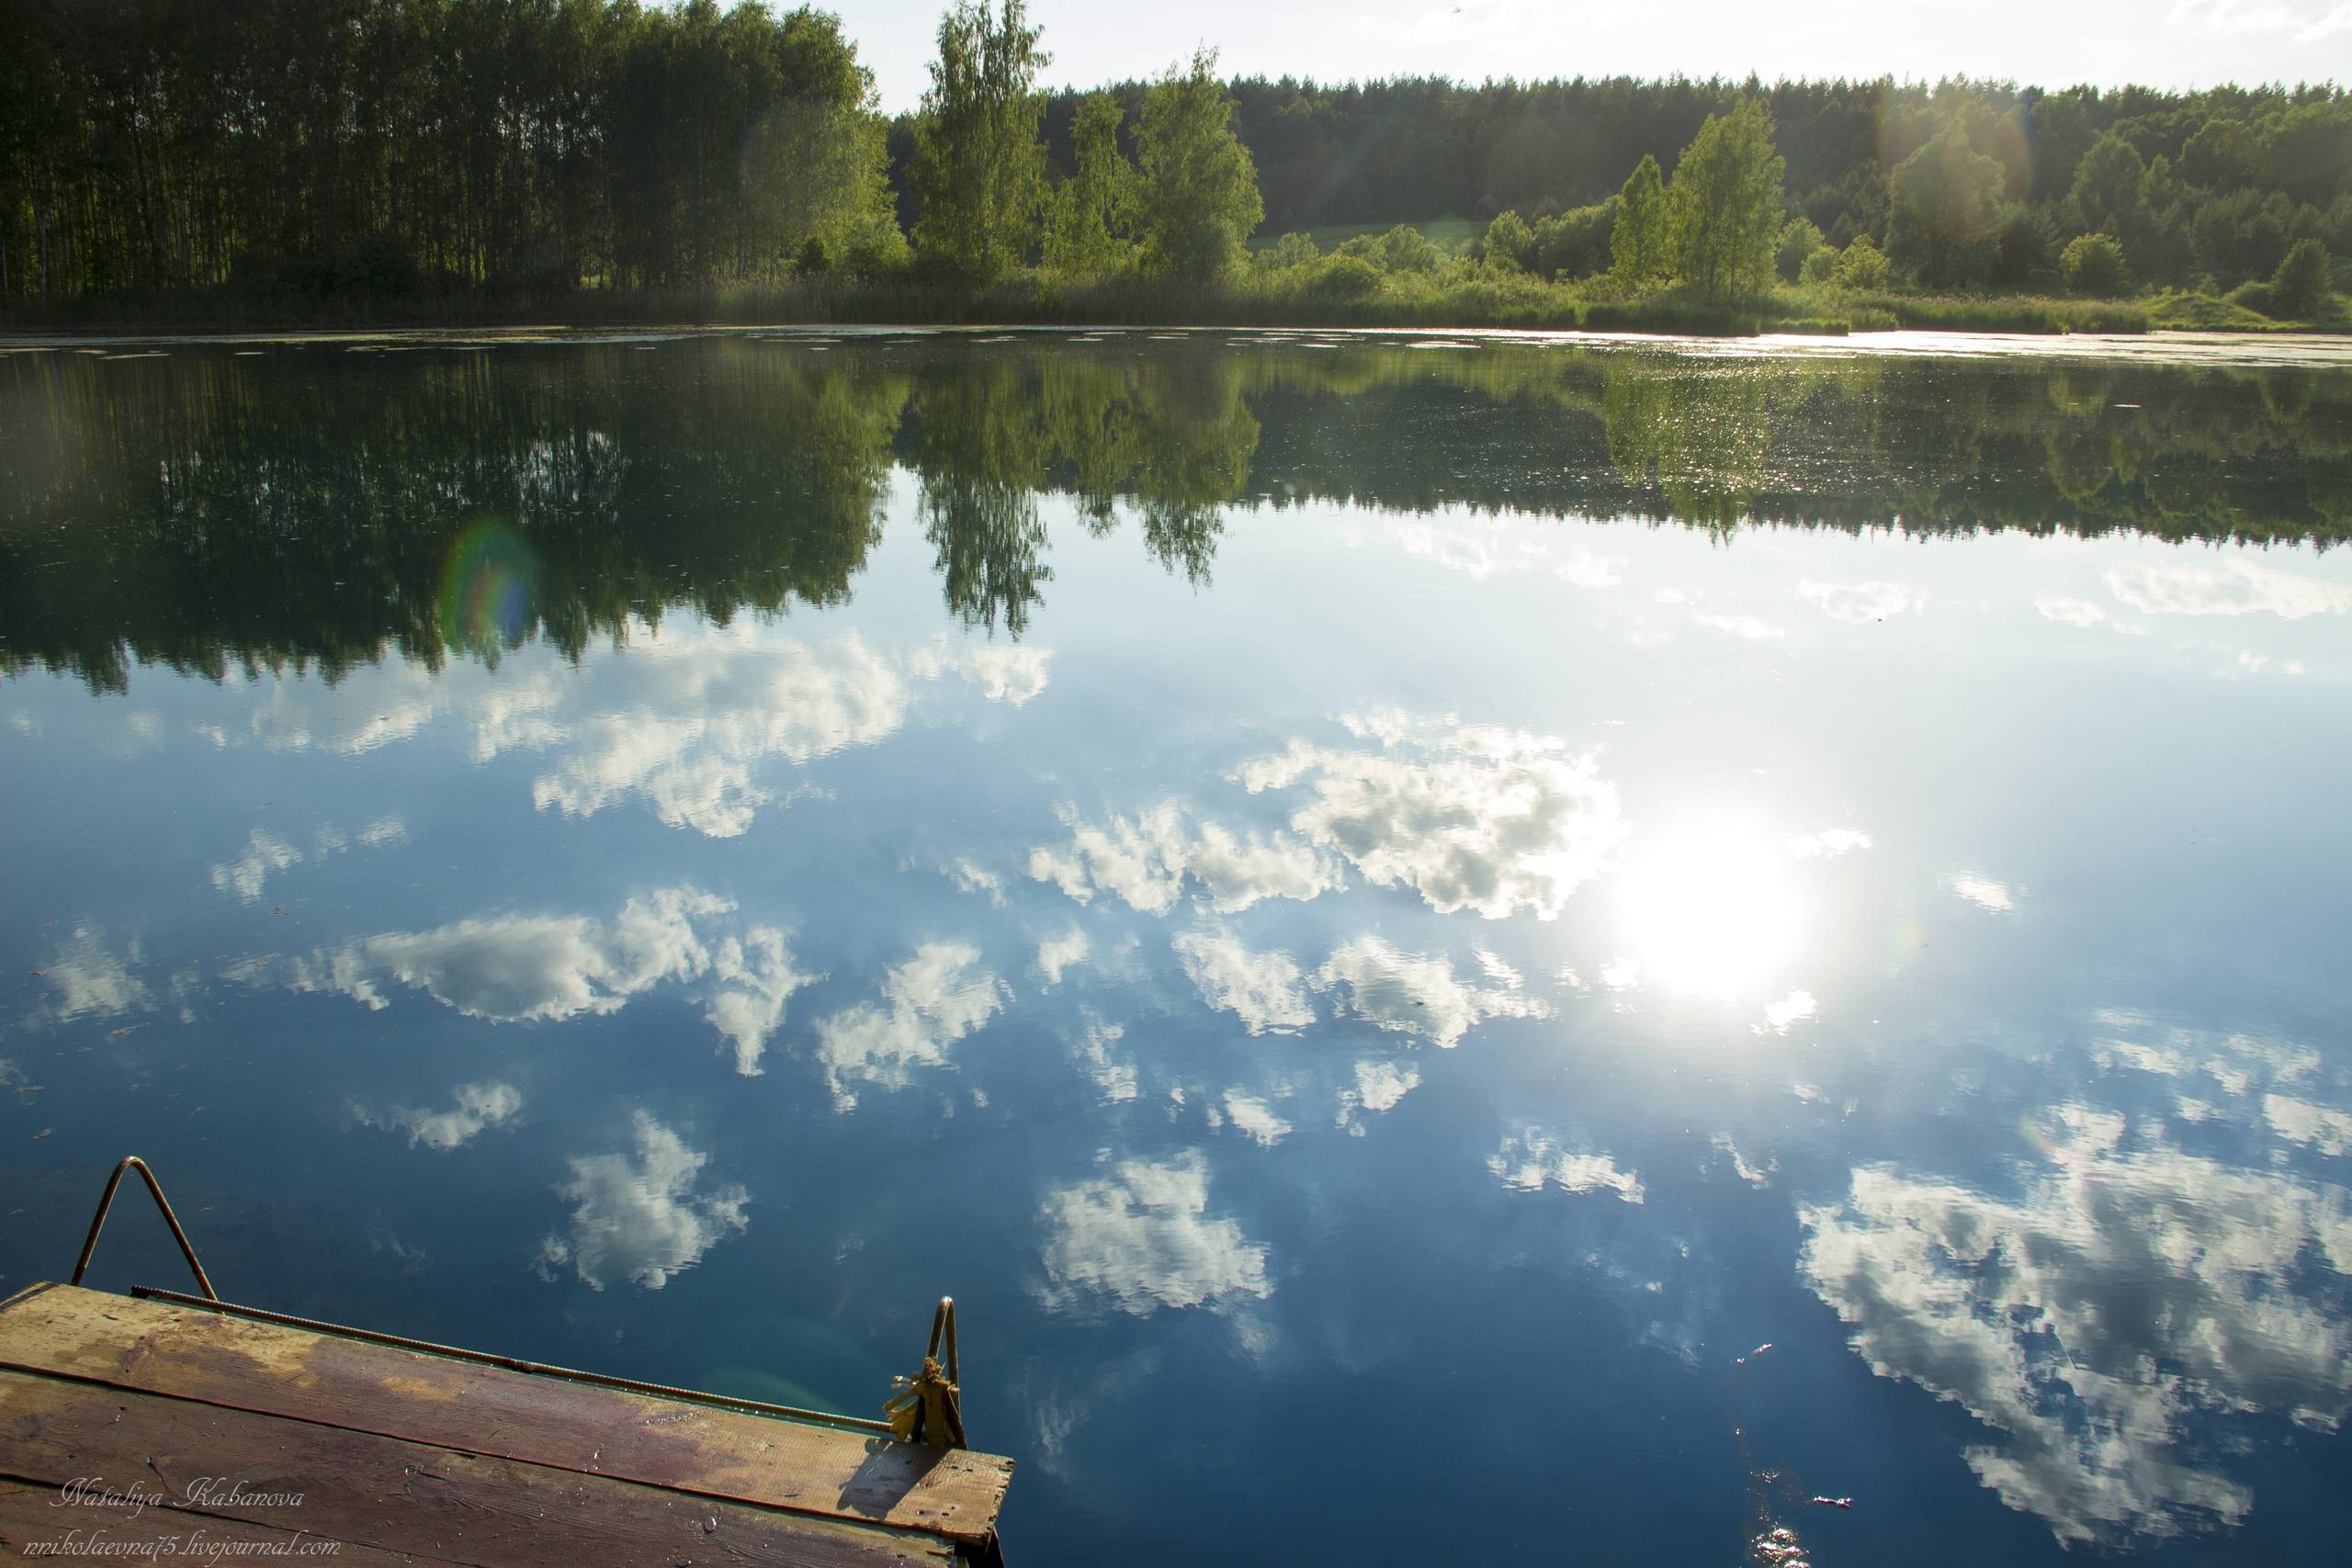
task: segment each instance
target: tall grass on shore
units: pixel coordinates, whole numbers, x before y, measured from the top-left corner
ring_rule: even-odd
[[[983,288],[960,288],[906,276],[864,278],[825,275],[775,283],[672,288],[587,288],[558,293],[483,290],[350,299],[277,299],[222,292],[30,303],[0,314],[0,331],[74,333],[551,325],[598,327],[695,324],[1024,324],[1434,329],[1474,327],[1725,335],[1901,329],[2007,333],[2143,333],[2157,322],[2145,303],[2024,296],[1930,296],[1786,288],[1725,301],[1681,290],[1634,295],[1499,274],[1388,275],[1304,268],[1201,285],[1129,274],[1088,282],[1028,271]]]

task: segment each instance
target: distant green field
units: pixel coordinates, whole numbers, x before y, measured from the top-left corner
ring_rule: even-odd
[[[1473,219],[1443,217],[1411,222],[1425,237],[1442,246],[1458,251],[1466,242],[1482,236],[1487,225]],[[1378,236],[1395,226],[1393,222],[1365,224],[1317,226],[1305,230],[1320,250],[1329,253],[1347,239],[1360,235]],[[1252,251],[1272,248],[1289,230],[1263,229],[1248,242]]]

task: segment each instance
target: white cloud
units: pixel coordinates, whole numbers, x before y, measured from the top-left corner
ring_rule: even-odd
[[[1620,555],[1598,555],[1582,547],[1562,553],[1557,525],[1554,520],[1510,513],[1488,514],[1463,510],[1419,515],[1394,525],[1394,534],[1408,555],[1478,580],[1503,573],[1545,570],[1578,589],[1598,590],[1621,585],[1625,561]]]
[[[2331,582],[2233,559],[2219,567],[2149,567],[2106,573],[2107,585],[2118,600],[2144,614],[2201,616],[2268,614],[2290,620],[2352,610],[2352,584]]]
[[[1223,1099],[1226,1117],[1236,1129],[1263,1146],[1272,1146],[1293,1130],[1291,1123],[1278,1115],[1265,1100],[1229,1089]]]
[[[944,673],[956,673],[978,688],[985,698],[1020,706],[1040,694],[1047,683],[1051,656],[1049,650],[1033,647],[973,644],[951,649],[944,637],[909,660],[910,668],[918,678],[935,679]]]
[[[1367,1111],[1384,1112],[1394,1108],[1405,1095],[1420,1083],[1420,1074],[1417,1067],[1402,1067],[1387,1063],[1358,1062],[1355,1068],[1357,1103]]]
[[[765,1045],[783,1023],[789,997],[794,991],[824,977],[798,971],[794,964],[783,932],[772,927],[756,927],[741,934],[719,937],[711,949],[710,972],[718,985],[706,1000],[705,1017],[732,1046],[739,1074],[758,1077]]]
[[[2285,33],[2297,42],[2314,42],[2352,29],[2352,4],[2345,0],[2175,0],[2165,19],[2176,30],[2226,34]]]
[[[323,860],[350,849],[352,840],[340,830],[328,827],[319,829],[307,854],[285,838],[261,828],[250,830],[246,852],[237,860],[215,864],[209,870],[215,888],[250,903],[258,900],[269,878],[308,860]],[[406,824],[395,814],[374,818],[358,831],[357,841],[364,848],[379,849],[406,841]]]
[[[1234,1013],[1252,1035],[1270,1030],[1283,1031],[1305,1027],[1315,1021],[1315,1011],[1306,998],[1300,966],[1283,952],[1254,953],[1224,931],[1187,931],[1170,942],[1187,975],[1211,1008]]]
[[[54,994],[46,1010],[47,1016],[61,1022],[85,1017],[106,1018],[153,1008],[154,997],[150,987],[132,971],[142,960],[141,942],[134,936],[119,956],[107,946],[101,929],[94,926],[77,926],[40,971]]]
[[[381,1114],[360,1109],[359,1119],[368,1125],[406,1131],[411,1145],[446,1151],[459,1147],[484,1131],[505,1124],[520,1111],[523,1102],[521,1093],[512,1086],[497,1081],[461,1085],[452,1092],[453,1108],[434,1112],[413,1107],[396,1107]]]
[[[1716,1134],[1712,1140],[1712,1146],[1730,1159],[1736,1173],[1742,1181],[1758,1189],[1769,1186],[1771,1175],[1778,1170],[1777,1160],[1769,1160],[1761,1167],[1752,1164],[1742,1153],[1728,1134]]]
[[[1001,908],[1007,902],[1002,876],[967,858],[960,857],[942,869],[961,892],[985,896],[992,906]]]
[[[2265,1119],[2280,1136],[2312,1147],[2321,1154],[2339,1157],[2352,1154],[2352,1115],[2301,1098],[2274,1092],[2267,1094],[2263,1102]]]
[[[1610,1190],[1624,1202],[1637,1204],[1644,1202],[1645,1191],[1636,1173],[1621,1169],[1608,1154],[1578,1154],[1559,1149],[1550,1138],[1532,1131],[1505,1140],[1488,1162],[1488,1169],[1509,1186],[1522,1191],[1538,1192],[1550,1186],[1570,1193]]]
[[[1849,584],[1833,583],[1804,580],[1798,586],[1796,595],[1834,619],[1852,624],[1868,624],[1908,612],[1917,613],[1926,604],[1926,593],[1904,584],[1876,580]]]
[[[539,1262],[543,1277],[568,1264],[594,1290],[623,1279],[654,1291],[699,1260],[717,1243],[745,1229],[749,1193],[738,1183],[700,1191],[698,1179],[709,1156],[688,1147],[676,1134],[644,1111],[634,1116],[634,1150],[571,1158],[571,1179],[555,1190],[572,1205],[568,1235],[550,1234],[542,1243]]]
[[[267,699],[251,705],[243,732],[233,733],[222,726],[199,726],[198,730],[223,749],[254,742],[272,751],[323,750],[353,757],[419,735],[435,716],[447,692],[440,675],[405,660],[370,665],[333,684],[291,678],[270,678]]]
[[[2000,912],[2013,911],[2017,907],[2017,896],[2006,883],[1971,874],[1957,874],[1949,880],[1948,886],[1954,894],[1986,909]]]
[[[1474,958],[1489,980],[1504,987],[1516,990],[1524,985],[1523,977],[1519,971],[1498,954],[1485,948],[1474,949]]]
[[[472,919],[422,931],[395,931],[358,939],[298,958],[262,958],[233,967],[227,977],[256,985],[277,983],[299,992],[339,992],[376,1010],[390,1006],[387,986],[414,987],[464,1014],[495,1022],[553,1021],[617,1011],[634,998],[663,984],[694,985],[708,1021],[730,1043],[739,1071],[755,1075],[766,1041],[782,1023],[786,998],[816,977],[795,971],[782,932],[769,926],[727,931],[721,919],[735,912],[734,903],[684,885],[631,898],[610,923],[577,914],[511,914]]]
[[[1337,1123],[1341,1126],[1356,1126],[1355,1114],[1359,1110],[1382,1114],[1394,1107],[1422,1080],[1418,1067],[1377,1061],[1359,1061],[1354,1067],[1354,1086],[1340,1092]]]
[[[853,634],[822,649],[775,637],[754,622],[731,627],[696,626],[673,634],[650,635],[628,661],[602,660],[586,671],[594,694],[569,686],[571,706],[598,705],[587,716],[566,723],[550,717],[537,735],[558,752],[554,767],[533,783],[534,805],[570,815],[591,816],[626,799],[643,799],[662,822],[720,838],[747,831],[759,808],[792,799],[764,778],[771,759],[797,767],[851,747],[874,743],[895,732],[905,720],[909,694],[898,671]]]
[[[237,861],[214,864],[209,871],[215,888],[250,902],[258,899],[268,877],[302,861],[302,852],[285,839],[257,827],[250,831],[246,853]]]
[[[1042,1213],[1048,1234],[1043,1258],[1046,1279],[1036,1292],[1048,1310],[1065,1310],[1097,1299],[1130,1314],[1146,1315],[1161,1308],[1216,1306],[1235,1298],[1263,1299],[1271,1295],[1265,1245],[1250,1241],[1233,1218],[1206,1218],[1208,1181],[1204,1157],[1194,1149],[1161,1164],[1131,1159],[1118,1164],[1111,1175],[1057,1189],[1047,1195]]]
[[[1507,984],[1475,987],[1455,977],[1450,957],[1405,953],[1374,935],[1357,937],[1336,950],[1313,977],[1317,989],[1340,988],[1340,1014],[1362,1018],[1385,1030],[1419,1035],[1446,1049],[1456,1045],[1468,1030],[1487,1017],[1544,1018],[1552,1015],[1550,1004],[1523,991],[1517,975],[1503,964]]]
[[[1713,613],[1694,613],[1691,619],[1699,625],[1747,640],[1760,641],[1780,639],[1786,636],[1785,628],[1777,624],[1756,616]]]
[[[1309,846],[1283,834],[1238,836],[1215,822],[1189,827],[1182,809],[1170,800],[1130,818],[1114,814],[1102,828],[1084,823],[1070,808],[1062,813],[1072,837],[1062,849],[1042,846],[1032,852],[1029,871],[1035,880],[1052,883],[1080,904],[1090,902],[1097,890],[1117,897],[1142,913],[1165,913],[1176,904],[1188,877],[1197,883],[1216,912],[1232,913],[1272,897],[1306,900],[1344,885],[1340,868]]]
[[[958,674],[990,698],[1018,705],[1043,691],[1051,656],[1038,649],[981,647],[950,649],[944,641],[899,660],[877,652],[854,633],[819,646],[781,635],[774,623],[749,616],[723,627],[694,619],[659,627],[634,626],[628,656],[593,659],[563,675],[548,670],[492,689],[472,705],[475,756],[483,761],[511,747],[554,753],[554,765],[533,783],[535,804],[570,815],[592,815],[625,800],[642,800],[663,823],[721,838],[746,832],[762,807],[781,807],[815,792],[784,785],[775,775],[777,764],[797,769],[850,748],[877,743],[903,727],[911,697],[902,671],[922,680]]]
[[[1968,1449],[1965,1460],[2012,1506],[2036,1514],[2065,1542],[2166,1536],[2245,1517],[2253,1494],[2205,1462],[2209,1450],[2188,1446],[2189,1418],[2197,1410],[2278,1411],[2306,1425],[2334,1429],[2352,1404],[2352,1325],[2313,1290],[2312,1265],[2352,1271],[2352,1222],[2344,1190],[2184,1154],[2150,1136],[2127,1148],[2122,1118],[2066,1106],[2052,1114],[2043,1146],[2051,1166],[2012,1201],[1882,1165],[1855,1169],[1844,1203],[1804,1210],[1801,1271],[1853,1330],[1853,1346],[1881,1375],[1907,1380],[1960,1404],[2007,1440]]]
[[[2218,1039],[2209,1032],[2182,1029],[2161,1030],[2153,1040],[2130,1038],[2131,1034],[2150,1032],[2152,1021],[2141,1015],[2109,1010],[2099,1014],[2099,1023],[2124,1032],[2092,1042],[2091,1057],[2102,1069],[2137,1071],[2176,1078],[2204,1076],[2229,1100],[2246,1100],[2256,1087],[2304,1082],[2313,1078],[2322,1064],[2317,1051],[2290,1041],[2234,1033]],[[2280,1095],[2281,1110],[2291,1118],[2301,1101]],[[2208,1111],[2213,1116],[2226,1114],[2214,1106]],[[2316,1130],[2318,1121],[2297,1123]]]
[[[1577,549],[1559,570],[1559,575],[1573,586],[1587,589],[1603,589],[1621,585],[1623,580],[1624,558],[1613,555],[1599,556]]]
[[[908,960],[888,969],[882,983],[880,1003],[862,1003],[817,1022],[818,1055],[839,1108],[846,1110],[856,1104],[856,1094],[847,1087],[853,1080],[897,1089],[911,1084],[915,1068],[944,1066],[949,1047],[977,1030],[1003,1005],[1005,987],[993,973],[980,964],[978,949],[966,942],[922,943]]]
[[[2099,604],[2078,597],[2051,596],[2039,598],[2034,601],[2036,610],[2046,618],[2080,628],[2087,628],[2107,619],[2107,611]]]
[[[1795,1022],[1817,1017],[1817,1003],[1811,992],[1792,989],[1784,998],[1766,1005],[1764,1027],[1778,1034],[1785,1035]]]
[[[1412,887],[1439,913],[1469,908],[1489,919],[1502,919],[1524,908],[1548,919],[1611,858],[1624,834],[1616,791],[1560,740],[1498,728],[1425,723],[1388,713],[1343,720],[1352,733],[1376,749],[1317,746],[1297,739],[1283,753],[1246,763],[1232,776],[1252,793],[1311,784],[1314,797],[1293,812],[1292,826],[1312,842],[1339,852],[1375,886]]]
[[[1849,829],[1830,829],[1812,835],[1792,838],[1789,841],[1790,852],[1798,858],[1834,858],[1852,852],[1872,848],[1872,840],[1869,834]]]
[[[1548,554],[1544,541],[1532,531],[1523,518],[1473,513],[1422,514],[1393,525],[1395,535],[1408,555],[1482,581],[1498,572],[1520,572],[1542,564]]]
[[[1138,1094],[1138,1075],[1134,1064],[1116,1055],[1114,1049],[1124,1037],[1124,1027],[1091,1017],[1076,1052],[1090,1077],[1105,1100],[1115,1103],[1135,1100]]]
[[[1036,963],[1047,988],[1059,985],[1068,970],[1087,961],[1091,948],[1090,939],[1082,929],[1074,926],[1063,933],[1042,940],[1039,944]]]

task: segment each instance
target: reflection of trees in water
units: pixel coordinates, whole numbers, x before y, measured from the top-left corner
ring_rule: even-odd
[[[1229,355],[1137,354],[1131,348],[1069,344],[967,357],[933,357],[918,376],[910,407],[911,463],[922,479],[921,510],[950,606],[966,623],[1020,633],[1051,571],[1041,558],[1046,532],[1035,506],[1040,492],[1065,491],[1076,500],[1091,531],[1105,535],[1118,526],[1120,499],[1131,501],[1147,549],[1167,570],[1205,586],[1225,511],[1247,485],[1261,428],[1243,400],[1239,363]]]
[[[635,395],[627,348],[593,348],[552,362],[524,349],[486,355],[429,351],[350,377],[336,348],[281,349],[252,366],[207,354],[134,365],[18,356],[15,403],[44,425],[0,453],[0,659],[74,669],[98,686],[120,687],[132,658],[219,677],[230,668],[318,667],[332,676],[390,648],[435,666],[465,638],[442,620],[444,579],[467,529],[486,522],[513,531],[537,563],[536,589],[504,623],[507,641],[536,635],[571,654],[679,604],[723,620],[741,609],[842,600],[876,536],[888,472],[882,455],[904,393],[881,380],[812,377],[750,344],[729,344],[657,395]]]
[[[1603,380],[1599,406],[1611,461],[1623,482],[1637,488],[1655,482],[1676,519],[1719,533],[1729,532],[1747,515],[1770,472],[1769,415],[1776,404],[1796,391],[1799,367],[1792,364],[1757,366],[1699,363],[1666,374],[1611,376]]]
[[[2009,528],[2096,534],[2126,527],[2169,539],[2321,540],[2341,536],[2352,479],[2352,378],[2340,374],[2006,359],[1679,357],[1625,348],[1502,346],[1443,355],[1370,344],[1287,366],[1253,386],[1253,408],[1265,423],[1253,487],[1285,498],[1334,499],[1421,510],[1450,504],[1600,517],[1640,517],[1718,529],[1735,522],[1934,534]]]
[[[428,663],[537,636],[571,653],[680,605],[714,618],[843,599],[876,538],[893,463],[910,468],[948,606],[968,625],[1021,633],[1051,577],[1039,497],[1064,493],[1098,534],[1131,520],[1155,560],[1205,585],[1228,508],[1246,495],[1675,521],[1724,532],[1742,523],[1935,532],[2141,529],[2166,538],[2335,539],[2352,524],[2352,378],[2323,370],[2233,370],[2073,362],[1715,357],[1553,344],[1419,351],[1387,339],[1311,352],[1255,340],[1166,343],[1116,335],[1102,341],[840,343],[823,356],[752,338],[667,345],[649,355],[619,344],[358,355],[338,344],[274,345],[258,360],[206,349],[118,365],[95,355],[13,355],[0,369],[0,669],[44,663],[119,688],[134,659],[200,672],[314,665],[333,675],[390,647]],[[451,624],[443,579],[464,530],[487,519],[514,531],[537,561],[536,592],[484,641]]]

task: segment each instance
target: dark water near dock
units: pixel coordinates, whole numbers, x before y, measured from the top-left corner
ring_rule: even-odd
[[[2332,1563],[2352,1525],[2352,354],[2271,346],[1705,345],[1140,333],[326,340],[17,349],[0,375],[0,1294],[66,1270],[107,1164],[138,1151],[161,1171],[221,1292],[258,1305],[627,1375],[871,1415],[917,1356],[934,1298],[958,1297],[972,1441],[1021,1461],[1005,1524],[1012,1562],[1696,1562],[1804,1560]],[[124,1210],[91,1282],[180,1284],[158,1226]]]

